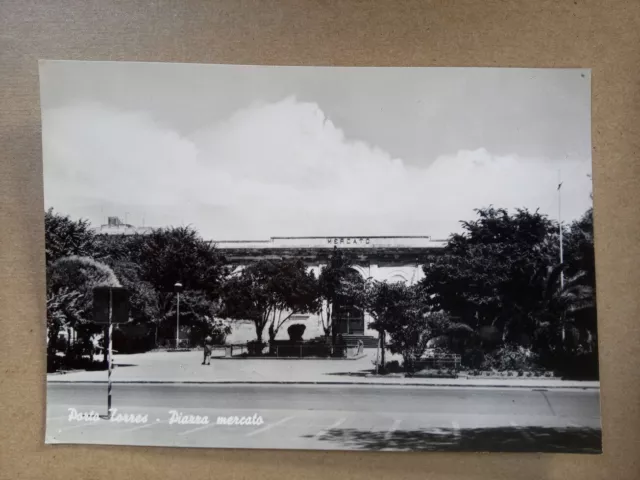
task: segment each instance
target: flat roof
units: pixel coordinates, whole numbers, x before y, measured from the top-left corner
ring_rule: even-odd
[[[354,249],[389,248],[443,248],[446,244],[446,240],[434,239],[429,236],[408,236],[391,235],[387,236],[312,236],[290,237],[272,237],[267,240],[214,240],[210,241],[220,249],[261,249],[320,248],[333,249],[334,247]]]

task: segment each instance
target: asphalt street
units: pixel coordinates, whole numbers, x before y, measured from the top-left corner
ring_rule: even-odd
[[[47,388],[46,442],[199,447],[371,450],[526,451],[573,452],[597,453],[601,447],[599,393],[597,389],[554,389],[345,385],[246,385],[114,384],[112,408],[119,414],[136,415],[141,423],[128,423],[96,418],[106,413],[107,390],[105,384],[50,384]],[[209,423],[183,424],[169,420],[189,416],[209,419]],[[85,420],[69,420],[70,411],[96,414]]]

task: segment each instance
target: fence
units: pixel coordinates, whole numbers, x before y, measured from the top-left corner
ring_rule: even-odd
[[[179,340],[177,347],[176,346],[176,339],[165,339],[158,344],[158,348],[170,350],[180,350],[197,348],[197,345],[193,344],[189,339],[183,338]]]
[[[436,354],[435,356],[423,358],[415,362],[415,366],[416,370],[430,369],[443,370],[453,370],[457,372],[461,369],[461,356],[456,354]]]
[[[364,351],[364,346],[363,342],[359,342],[355,345],[350,345],[333,346],[323,343],[300,343],[280,342],[276,341],[269,344],[265,343],[260,353],[256,346],[249,343],[245,343],[214,345],[210,346],[212,357],[224,357],[229,358],[242,355],[253,356],[268,356],[280,358],[302,358],[306,357],[323,358],[354,358],[363,355]]]
[[[212,354],[217,350],[222,350],[225,358],[230,358],[234,356],[234,354],[238,355],[239,354],[248,353],[248,347],[246,343],[244,344],[235,344],[219,345],[215,345],[211,346]]]
[[[308,343],[288,344],[271,343],[269,351],[270,355],[280,358],[300,358],[309,357],[332,358],[353,358],[362,355],[364,347],[362,341],[353,346],[344,345],[333,346],[323,343]]]

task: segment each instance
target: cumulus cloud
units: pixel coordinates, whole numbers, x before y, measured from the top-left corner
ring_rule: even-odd
[[[147,225],[193,224],[208,238],[266,238],[270,236],[423,234],[441,238],[459,229],[459,220],[473,218],[473,209],[491,204],[508,208],[526,207],[557,216],[558,169],[563,169],[563,216],[568,220],[582,214],[590,205],[590,159],[566,161],[562,159],[522,158],[516,155],[496,157],[484,149],[457,152],[435,159],[425,158],[422,166],[409,165],[371,144],[349,138],[325,116],[318,104],[299,101],[292,97],[275,103],[250,105],[221,123],[211,124],[186,137],[142,113],[118,111],[99,104],[69,106],[43,112],[43,132],[45,171],[45,196],[47,205],[75,216],[84,216],[98,224],[105,215],[128,213],[130,222],[139,223],[144,216]],[[390,124],[388,128],[403,128],[397,124]]]

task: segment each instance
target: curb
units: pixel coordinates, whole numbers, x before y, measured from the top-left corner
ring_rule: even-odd
[[[250,356],[224,357],[212,357],[210,361],[220,361],[243,360],[273,360],[275,361],[280,360],[284,361],[285,360],[306,361],[304,360],[327,361],[349,361],[358,360],[366,357],[366,355],[362,355],[358,356],[345,358],[319,357],[272,357],[266,356],[260,357],[256,356],[248,357]]]
[[[138,380],[113,381],[111,385],[126,384],[153,384],[160,385],[164,384],[191,385],[341,385],[396,386],[433,387],[446,387],[457,388],[461,387],[482,388],[505,388],[538,390],[561,389],[590,390],[599,390],[600,386],[560,385],[516,385],[494,384],[481,385],[475,384],[407,383],[373,382],[342,382],[320,381],[316,382],[308,381],[297,382],[291,381],[177,381]],[[107,384],[107,381],[91,380],[67,381],[51,380],[47,380],[47,384]]]

